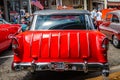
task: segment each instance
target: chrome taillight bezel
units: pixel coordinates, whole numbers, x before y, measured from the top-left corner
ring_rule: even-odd
[[[12,48],[15,53],[19,53],[19,46],[18,39],[16,37],[12,39]]]
[[[104,38],[102,42],[102,43],[101,47],[106,50],[110,49],[109,48],[109,42],[108,38]]]

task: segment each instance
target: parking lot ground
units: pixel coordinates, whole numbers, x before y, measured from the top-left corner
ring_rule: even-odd
[[[120,70],[119,72],[115,72],[110,74],[108,78],[108,80],[120,80]],[[101,76],[96,77],[87,79],[85,80],[103,80],[103,77]]]
[[[21,71],[15,72],[11,70],[11,65],[13,58],[13,52],[10,50],[3,52],[0,56],[0,80],[103,80],[103,79],[100,73],[102,72],[96,72],[85,74],[77,72],[78,73],[74,72],[73,74],[73,72],[57,73],[58,72],[50,73],[52,72],[39,73],[34,75],[27,71]],[[112,46],[112,45],[111,43],[108,51],[108,59],[110,66],[110,73],[109,80],[120,80],[120,49],[118,49]]]

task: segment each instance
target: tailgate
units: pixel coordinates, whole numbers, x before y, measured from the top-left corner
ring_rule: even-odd
[[[96,33],[88,31],[58,31],[60,32],[52,31],[44,31],[42,32],[35,32],[26,36],[23,37],[25,37],[23,43],[24,41],[24,48],[23,61],[30,61],[34,59],[32,58],[36,58],[38,62],[41,61],[41,62],[56,61],[62,61],[79,62],[84,60],[85,59],[90,59],[92,61],[94,57],[94,61],[97,60],[95,56],[96,56],[97,51],[96,40]]]

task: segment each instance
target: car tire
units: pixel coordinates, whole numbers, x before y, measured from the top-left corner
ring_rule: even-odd
[[[117,36],[114,35],[112,41],[113,45],[117,48],[120,48],[120,41],[117,37]]]

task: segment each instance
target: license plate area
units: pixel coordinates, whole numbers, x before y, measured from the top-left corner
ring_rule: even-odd
[[[62,69],[60,70],[64,70],[65,66],[64,62],[52,62],[51,64],[51,68],[57,70]]]

